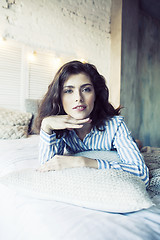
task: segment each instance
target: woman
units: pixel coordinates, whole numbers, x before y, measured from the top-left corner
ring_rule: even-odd
[[[105,80],[103,76],[99,74],[95,66],[88,63],[84,63],[77,61],[72,61],[62,66],[57,73],[53,81],[49,86],[48,90],[42,101],[36,123],[37,127],[40,131],[40,159],[42,166],[40,171],[58,170],[75,167],[88,167],[100,169],[107,169],[112,168],[117,169],[121,169],[137,176],[148,186],[149,175],[148,170],[145,164],[142,156],[136,144],[133,140],[124,121],[122,116],[119,116],[120,112],[120,107],[116,109],[108,102],[109,92],[105,84]],[[88,151],[91,150],[108,151],[116,150],[118,154],[120,161],[109,161],[97,159],[94,159],[82,156],[75,156],[72,154],[79,152]],[[65,148],[73,156],[64,155]]]

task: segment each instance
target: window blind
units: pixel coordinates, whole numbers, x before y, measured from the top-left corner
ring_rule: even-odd
[[[25,110],[25,99],[42,99],[47,90],[49,85],[58,69],[64,62],[68,61],[68,59],[63,57],[59,58],[55,57],[53,53],[48,53],[40,51],[35,52],[31,56],[31,58],[28,57],[31,50],[28,46],[12,41],[7,40],[0,44],[0,107],[16,109]]]
[[[0,106],[3,107],[18,109],[20,108],[20,101],[21,81],[21,68],[22,60],[21,58],[22,50],[21,46],[18,46],[18,44],[12,44],[7,41],[4,41],[0,43]]]
[[[49,85],[53,79],[55,72],[54,59],[53,55],[44,53],[36,53],[35,55],[35,59],[31,62],[29,63],[28,74],[28,98],[31,99],[40,99],[43,97],[47,90]]]

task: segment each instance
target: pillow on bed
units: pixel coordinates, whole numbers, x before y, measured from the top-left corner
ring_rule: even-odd
[[[32,134],[39,134],[39,133],[34,127],[34,123],[38,113],[38,110],[40,103],[41,100],[39,99],[25,99],[25,108],[26,112],[32,113],[32,121],[30,122],[29,129],[29,133]]]
[[[4,125],[0,125],[0,139],[15,139],[26,138],[28,135],[28,126],[23,126],[15,125],[17,126]]]
[[[3,139],[12,139],[23,138],[28,136],[28,130],[29,124],[32,118],[32,114],[15,110],[0,108],[0,138]]]
[[[149,185],[147,189],[149,190],[149,193],[152,197],[158,194],[160,194],[160,148],[156,148],[148,146],[144,147],[141,150],[143,156],[146,164],[149,169],[150,176],[150,180]]]
[[[19,193],[32,197],[43,199],[59,201],[84,207],[97,210],[120,213],[132,212],[151,207],[153,204],[146,191],[144,183],[137,177],[129,173],[119,170],[109,169],[111,170],[100,170],[89,168],[73,168],[69,169],[66,169],[59,171],[42,172],[32,169],[27,169],[11,173],[5,176],[1,177],[0,182],[6,185],[10,188],[13,189]]]

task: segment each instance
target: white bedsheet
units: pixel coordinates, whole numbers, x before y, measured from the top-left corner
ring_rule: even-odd
[[[76,240],[138,240],[142,239],[149,240],[160,240],[160,197],[156,196],[153,200],[157,203],[157,207],[153,207],[149,209],[127,214],[116,214],[92,210],[79,207],[59,202],[53,201],[42,200],[25,196],[18,192],[12,190],[3,185],[0,185],[0,191],[1,195],[0,200],[0,239],[5,240]],[[38,157],[38,146],[39,136],[32,136],[27,139],[15,140],[0,140],[0,177],[12,171],[19,170],[25,168],[36,168],[39,166]]]
[[[0,177],[4,175],[13,171],[20,170],[26,168],[35,168],[39,167],[38,155],[39,137],[38,135],[31,135],[27,138],[11,140],[0,140]]]

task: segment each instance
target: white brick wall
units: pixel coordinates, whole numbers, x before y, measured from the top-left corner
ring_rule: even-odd
[[[68,56],[73,56],[73,58],[83,58],[88,60],[97,66],[98,70],[107,78],[109,77],[109,66],[110,44],[110,18],[111,0],[16,0],[16,4],[11,6],[9,9],[6,8],[7,4],[5,0],[0,0],[0,35],[9,39],[12,39],[16,41],[27,45],[35,49],[39,49],[56,52],[59,55],[64,54]]]

